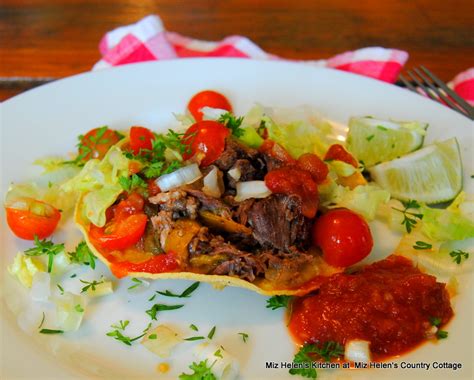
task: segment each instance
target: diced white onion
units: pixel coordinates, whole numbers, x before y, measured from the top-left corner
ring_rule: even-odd
[[[236,187],[237,193],[235,199],[238,202],[251,198],[264,198],[270,195],[271,191],[267,187],[264,181],[249,181],[245,182],[237,182]]]
[[[80,296],[67,292],[64,293],[64,294],[55,298],[54,302],[56,306],[56,322],[57,328],[66,331],[77,331],[81,325],[85,311],[85,305],[86,303],[84,298]]]
[[[162,358],[166,358],[170,356],[171,351],[175,346],[183,341],[182,337],[178,333],[174,331],[170,328],[164,325],[159,325],[154,329],[149,331],[144,337],[140,343],[150,351]],[[153,339],[150,338],[151,335]]]
[[[156,182],[160,189],[164,192],[194,182],[203,176],[200,170],[198,165],[195,163],[181,168],[169,174],[164,175],[158,178]]]
[[[208,365],[214,363],[212,366],[212,371],[216,378],[223,380],[231,380],[236,379],[239,373],[239,365],[238,361],[220,346],[215,345],[211,343],[205,343],[198,346],[194,354],[198,361],[202,361],[207,360]]]
[[[209,107],[205,106],[207,107],[203,107],[199,110],[203,113],[203,120],[217,120],[219,119],[221,115],[228,113],[228,111],[223,109]]]
[[[203,180],[204,184],[202,190],[205,194],[219,199],[222,194],[224,189],[224,185],[222,177],[222,172],[218,168],[214,166],[210,172],[205,176]]]
[[[36,301],[46,302],[49,298],[51,294],[51,286],[50,288],[51,279],[50,274],[46,272],[39,271],[34,274],[30,293],[33,300]]]
[[[344,355],[346,360],[354,362],[369,362],[371,359],[371,354],[369,346],[370,342],[362,340],[350,340],[345,345],[345,353]]]
[[[235,181],[239,181],[241,177],[241,172],[240,168],[236,167],[228,171],[228,173]]]

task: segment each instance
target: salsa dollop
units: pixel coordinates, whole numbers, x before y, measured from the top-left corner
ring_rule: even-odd
[[[400,354],[413,348],[429,337],[432,326],[431,321],[435,318],[441,320],[441,326],[449,321],[453,314],[448,293],[444,283],[438,283],[435,277],[421,272],[410,260],[400,256],[392,255],[386,259],[364,267],[360,270],[350,274],[342,273],[331,276],[322,283],[317,293],[296,299],[293,305],[289,323],[289,328],[292,335],[299,344],[335,341],[343,345],[348,341],[358,339],[369,341],[373,359],[379,359]]]

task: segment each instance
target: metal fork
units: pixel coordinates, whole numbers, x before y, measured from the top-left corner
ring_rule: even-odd
[[[434,100],[448,106],[452,109],[473,120],[474,120],[474,108],[470,105],[455,92],[451,89],[442,81],[423,66],[419,68],[414,68],[413,71],[407,71],[406,73],[411,80],[409,82],[401,73],[399,78],[408,89],[419,94],[425,95],[425,94]]]

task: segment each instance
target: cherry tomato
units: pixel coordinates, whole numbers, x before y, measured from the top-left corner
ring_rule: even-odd
[[[202,121],[203,117],[203,113],[199,110],[204,107],[218,108],[232,112],[232,107],[230,103],[225,96],[217,92],[210,90],[205,90],[194,95],[189,102],[187,108],[188,110],[197,122]]]
[[[82,137],[79,146],[79,156],[82,161],[86,161],[93,158],[96,159],[102,159],[107,153],[111,146],[115,145],[119,140],[120,142],[121,137],[117,132],[106,127],[91,129],[87,134]]]
[[[139,155],[141,150],[152,150],[152,142],[155,137],[153,133],[148,129],[144,127],[138,126],[132,126],[130,130],[130,147],[135,155]]]
[[[60,211],[48,204],[31,198],[22,198],[10,203],[5,209],[6,211],[7,222],[11,230],[17,237],[28,240],[33,240],[36,235],[39,239],[43,239],[51,235],[56,228],[61,217]]]
[[[274,193],[287,194],[291,195],[292,194],[300,196],[302,200],[302,214],[309,218],[313,218],[316,214],[319,203],[319,195],[316,182],[308,171],[302,170],[295,167],[285,167],[268,172],[264,179],[266,186]]]
[[[122,262],[112,263],[111,269],[114,275],[119,278],[125,277],[127,275],[131,272],[159,273],[172,272],[179,268],[179,264],[172,253],[163,254],[157,255],[152,258],[140,263],[134,263],[126,261]]]
[[[200,153],[204,155],[204,157],[201,162],[201,166],[207,166],[211,164],[220,157],[225,148],[225,142],[226,138],[230,133],[229,129],[222,124],[215,121],[206,121],[208,120],[198,122],[189,127],[181,141],[189,147],[189,152],[184,153],[182,157],[186,160]]]
[[[341,267],[346,267],[354,264],[362,260],[370,253],[373,246],[373,239],[368,225],[364,219],[359,215],[347,209],[336,209],[330,211],[318,218],[313,227],[313,242],[322,249],[324,259],[328,263],[334,266]]]
[[[117,219],[114,218],[103,227],[98,227],[92,224],[90,227],[90,234],[91,240],[106,249],[115,250],[122,250],[135,244],[140,240],[144,233],[148,217],[142,213],[138,213]]]
[[[342,161],[351,165],[355,167],[356,169],[358,166],[358,162],[342,145],[338,144],[335,144],[331,145],[326,154],[324,158],[324,160],[337,160]]]
[[[134,214],[139,213],[143,210],[144,203],[143,199],[138,193],[134,192],[129,194],[127,198],[119,202],[118,205],[112,207],[113,213],[111,218],[116,220],[121,219],[127,218],[129,216]]]
[[[298,159],[298,164],[297,162],[298,167],[309,172],[312,176],[315,181],[319,184],[323,182],[326,178],[329,171],[328,167],[317,155],[308,153],[301,155]]]

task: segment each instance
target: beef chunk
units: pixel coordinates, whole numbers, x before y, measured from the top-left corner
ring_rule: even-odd
[[[301,248],[305,248],[309,240],[310,227],[309,220],[302,215],[301,208],[301,199],[295,195],[274,194],[264,199],[255,201],[248,212],[248,222],[253,229],[253,237],[265,248],[273,248],[287,252],[294,246]]]
[[[273,170],[278,169],[287,165],[287,162],[274,157],[267,153],[264,153],[263,156],[267,169],[268,173],[269,172]]]
[[[240,254],[236,254],[232,255],[230,259],[225,261],[221,263],[216,267],[212,273],[218,275],[226,275],[238,277],[248,281],[253,282],[258,274],[262,273],[263,269],[262,265],[259,262],[252,254],[248,253],[240,252]]]
[[[255,149],[246,146],[240,143],[231,137],[226,140],[226,146],[224,151],[219,158],[213,164],[223,171],[228,171],[235,164],[237,160],[242,159],[246,159],[250,161],[254,165],[255,169],[260,170],[264,168],[264,163],[259,152]]]
[[[262,180],[264,177],[264,172],[261,168],[257,169],[251,161],[247,159],[238,159],[227,173],[227,186],[235,190],[237,182],[257,180]],[[236,171],[241,174],[237,180],[229,173],[232,171]],[[257,162],[257,166],[261,166],[259,162]]]

